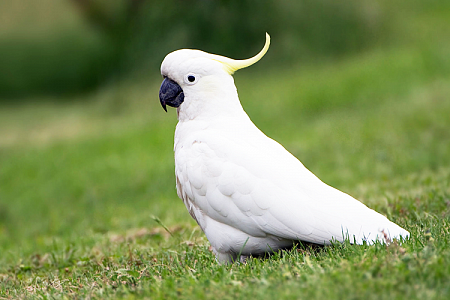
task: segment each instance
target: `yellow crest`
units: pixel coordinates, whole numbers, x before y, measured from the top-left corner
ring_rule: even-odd
[[[222,56],[218,55],[213,55],[212,59],[216,60],[223,64],[224,68],[230,75],[234,73],[234,72],[238,70],[249,66],[252,65],[260,60],[265,54],[268,51],[270,43],[270,37],[268,33],[266,33],[266,39],[265,44],[263,48],[258,54],[251,58],[242,60],[237,60]]]

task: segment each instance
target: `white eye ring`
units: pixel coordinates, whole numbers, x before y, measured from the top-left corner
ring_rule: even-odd
[[[189,85],[191,85],[195,84],[198,80],[198,75],[196,75],[192,73],[188,73],[184,78],[184,82]]]

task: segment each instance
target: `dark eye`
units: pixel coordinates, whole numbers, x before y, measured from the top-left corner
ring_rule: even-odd
[[[184,82],[189,85],[195,85],[199,78],[199,76],[196,76],[198,75],[194,73],[189,73],[184,76]]]

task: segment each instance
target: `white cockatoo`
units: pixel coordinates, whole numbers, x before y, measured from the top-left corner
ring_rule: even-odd
[[[393,239],[407,238],[410,233],[352,197],[324,183],[312,173],[295,157],[282,146],[258,129],[242,108],[232,75],[237,70],[250,66],[262,58],[269,48],[270,38],[267,33],[265,46],[256,56],[245,60],[237,60],[192,49],[181,49],[167,55],[161,65],[161,72],[164,79],[159,92],[160,103],[167,112],[166,105],[177,108],[178,122],[176,128],[174,142],[176,185],[178,195],[183,201],[190,214],[197,222],[206,235],[219,262],[224,263],[245,258],[250,255],[260,255],[291,246],[296,240],[324,245],[347,239],[352,243],[361,244],[365,241],[370,244],[376,241],[387,242]]]

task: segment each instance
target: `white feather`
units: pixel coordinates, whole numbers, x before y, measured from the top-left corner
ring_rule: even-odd
[[[185,99],[178,109],[178,120],[175,135],[175,168],[178,194],[193,217],[205,233],[220,263],[237,259],[237,255],[256,255],[286,247],[298,240],[321,244],[329,244],[332,240],[343,241],[347,238],[359,244],[365,242],[384,241],[400,237],[407,238],[410,233],[350,196],[323,183],[282,146],[262,133],[250,120],[240,104],[233,78],[224,71],[219,62],[205,58],[206,53],[194,50],[179,50],[168,55],[161,66],[162,74],[177,82],[183,90]],[[182,78],[187,73],[195,73],[199,81],[194,85],[187,85]]]

